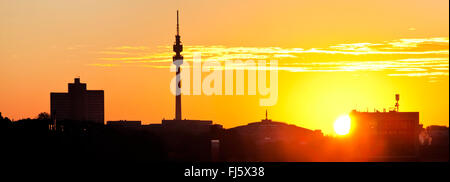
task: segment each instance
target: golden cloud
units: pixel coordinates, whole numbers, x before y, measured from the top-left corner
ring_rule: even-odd
[[[333,45],[326,48],[313,48],[309,49],[297,48],[265,47],[240,47],[212,46],[186,46],[183,54],[186,62],[192,61],[194,53],[201,53],[202,61],[208,61],[212,60],[221,62],[231,60],[267,60],[279,60],[279,65],[278,69],[283,71],[298,72],[326,72],[349,71],[389,71],[388,76],[448,76],[449,58],[449,41],[448,37],[437,37],[431,38],[400,39],[378,43],[363,43],[343,44]],[[158,50],[152,52],[149,47],[141,46],[122,46],[108,48],[100,52],[100,61],[105,61],[108,63],[100,63],[90,64],[90,66],[102,66],[115,65],[119,63],[134,64],[141,66],[153,68],[169,68],[172,58],[171,46],[160,46]],[[223,67],[216,69],[226,69]]]

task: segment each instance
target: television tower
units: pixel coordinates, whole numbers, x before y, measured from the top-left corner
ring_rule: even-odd
[[[175,37],[176,39],[175,43],[173,46],[173,50],[176,54],[173,57],[173,64],[176,65],[176,83],[178,83],[178,85],[176,88],[176,109],[175,120],[182,120],[181,109],[181,86],[180,73],[181,69],[180,67],[183,63],[183,57],[181,54],[183,47],[181,43],[179,32],[179,14],[177,9],[177,33]]]

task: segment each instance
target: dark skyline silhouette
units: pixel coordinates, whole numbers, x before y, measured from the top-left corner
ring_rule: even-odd
[[[265,118],[258,122],[253,122],[241,126],[225,129],[220,125],[207,120],[162,120],[161,124],[152,124],[144,125],[139,121],[129,121],[125,120],[100,122],[85,117],[88,112],[72,112],[78,110],[88,110],[93,108],[86,105],[76,105],[84,109],[73,107],[69,99],[74,91],[77,99],[81,98],[88,103],[90,97],[79,97],[89,92],[86,88],[86,84],[80,82],[79,78],[75,78],[74,83],[70,83],[66,101],[70,107],[66,108],[69,117],[65,118],[54,114],[41,113],[34,119],[24,119],[13,122],[0,114],[2,135],[10,140],[3,145],[7,148],[11,148],[10,155],[19,160],[39,160],[45,158],[62,158],[68,160],[77,160],[88,161],[93,160],[170,161],[226,161],[305,162],[348,161],[444,161],[448,160],[448,127],[442,126],[430,126],[426,128],[419,124],[419,112],[400,112],[398,107],[389,111],[360,112],[352,111],[350,115],[356,126],[351,133],[344,137],[336,137],[324,136],[320,130],[312,130],[270,119],[268,110],[265,111]],[[35,147],[42,149],[32,155],[26,155]],[[103,106],[103,100],[99,103],[97,98],[96,104]],[[398,106],[398,95],[396,95],[396,106]]]
[[[51,93],[51,114],[42,113],[35,119],[24,119],[13,122],[0,114],[2,137],[8,140],[2,145],[9,150],[8,155],[17,160],[52,160],[89,161],[93,160],[172,161],[240,161],[289,162],[358,161],[448,161],[448,127],[432,126],[425,129],[419,122],[419,112],[399,112],[399,94],[396,95],[395,109],[388,111],[363,112],[353,111],[350,115],[353,121],[357,123],[354,131],[344,137],[336,137],[324,136],[320,130],[312,130],[283,122],[269,119],[267,109],[265,119],[244,125],[226,129],[210,120],[194,120],[182,119],[180,66],[183,62],[181,38],[179,31],[179,19],[177,10],[177,33],[175,37],[173,63],[176,67],[177,93],[175,101],[175,118],[171,120],[162,119],[161,124],[142,125],[141,121],[110,121],[104,122],[104,90],[87,90],[87,83],[81,83],[79,78],[75,78],[74,83],[69,83],[67,93]]]

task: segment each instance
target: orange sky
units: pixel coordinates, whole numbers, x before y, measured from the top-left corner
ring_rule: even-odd
[[[271,119],[286,122],[313,129],[321,129],[326,133],[332,133],[333,122],[337,117],[354,109],[365,110],[381,109],[394,106],[394,93],[401,94],[400,111],[419,111],[421,124],[449,125],[449,61],[449,4],[448,0],[384,1],[335,1],[331,0],[299,1],[292,0],[258,1],[233,0],[220,2],[203,0],[181,1],[137,1],[115,0],[81,1],[20,0],[14,1],[0,0],[0,111],[3,115],[16,119],[34,116],[43,111],[49,112],[50,92],[66,91],[68,82],[72,82],[74,77],[80,76],[82,82],[88,83],[88,89],[105,89],[105,120],[141,120],[145,123],[159,123],[162,118],[174,118],[174,99],[169,90],[169,85],[174,73],[169,72],[175,31],[175,11],[180,8],[181,18],[181,33],[186,61],[192,61],[192,52],[202,52],[203,57],[222,61],[228,59],[277,59],[280,67],[278,104],[268,108]],[[184,96],[183,101],[183,115],[191,119],[210,119],[228,128],[264,118],[265,107],[259,107],[259,96]]]

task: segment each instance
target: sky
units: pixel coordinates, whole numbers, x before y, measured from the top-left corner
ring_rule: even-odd
[[[245,0],[214,1],[200,0],[183,1],[177,0],[156,1],[138,0],[134,1],[120,0],[77,1],[61,0],[0,0],[0,113],[15,120],[34,116],[41,112],[50,112],[50,92],[67,92],[67,84],[79,76],[90,90],[105,89],[105,120],[140,120],[144,123],[160,123],[163,118],[173,118],[175,100],[169,89],[174,73],[169,71],[173,56],[172,47],[176,30],[176,9],[180,10],[180,33],[184,48],[183,54],[187,63],[191,62],[194,53],[201,53],[204,61],[215,60],[222,63],[227,60],[277,60],[279,65],[278,88],[278,102],[273,106],[262,108],[259,104],[260,95],[252,96],[183,96],[183,118],[211,120],[228,128],[257,121],[265,117],[265,110],[269,110],[269,118],[312,129],[320,129],[326,134],[332,134],[334,120],[354,109],[364,111],[394,107],[396,93],[400,94],[400,111],[420,111],[420,122],[425,125],[449,125],[449,0],[405,0],[391,1],[323,0],[307,1],[285,0],[270,1],[266,0],[255,1]]]

